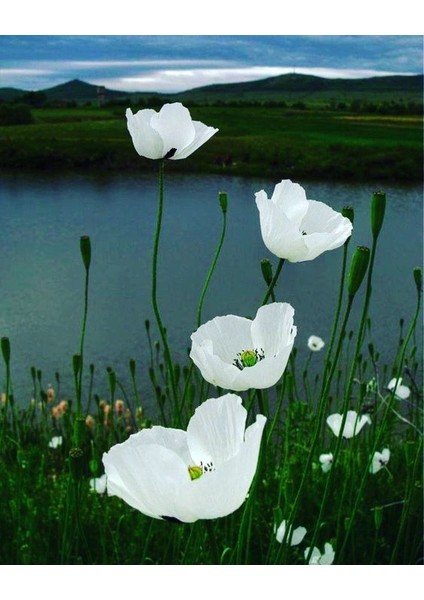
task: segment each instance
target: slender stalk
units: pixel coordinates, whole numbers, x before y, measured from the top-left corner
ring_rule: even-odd
[[[223,218],[221,234],[216,252],[205,281],[202,289],[199,301],[197,312],[197,327],[199,327],[201,323],[201,317],[203,304],[206,293],[211,279],[221,252],[226,233],[227,213],[227,204],[225,204],[225,208],[222,208]]]
[[[274,288],[276,284],[280,274],[285,261],[285,259],[279,259],[279,263],[278,263],[276,271],[267,291],[263,299],[261,304],[262,306],[266,304],[269,298],[273,293]]]
[[[161,232],[164,198],[164,160],[159,161],[159,189],[158,200],[157,219],[154,239],[152,265],[152,304],[156,320],[164,349],[164,355],[166,363],[172,392],[175,406],[177,408],[178,401],[177,390],[175,382],[174,371],[169,347],[165,328],[162,321],[157,299],[157,272],[159,245]]]
[[[343,293],[345,282],[347,259],[348,243],[350,239],[349,237],[347,241],[344,245],[343,250],[343,255],[342,268],[339,286],[338,300],[334,317],[331,335],[330,340],[326,354],[325,361],[325,373],[329,367],[337,330],[343,298]],[[323,381],[325,381],[325,374],[324,376]]]

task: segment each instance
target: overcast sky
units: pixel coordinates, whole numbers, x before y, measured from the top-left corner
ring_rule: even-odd
[[[0,35],[0,87],[14,87],[27,90],[45,89],[75,78],[116,90],[175,92],[215,83],[239,82],[265,78],[293,71],[327,77],[365,77],[378,75],[422,73],[423,48],[421,35],[381,35],[377,36],[349,35],[283,35],[197,35],[122,35],[28,35],[24,36]]]

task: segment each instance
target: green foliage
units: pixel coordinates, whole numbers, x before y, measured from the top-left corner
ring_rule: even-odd
[[[31,111],[28,105],[22,104],[0,104],[0,126],[27,125],[33,123],[33,119]]]
[[[417,117],[393,117],[310,110],[283,109],[279,107],[198,107],[191,110],[194,119],[214,125],[221,130],[188,161],[169,161],[171,170],[234,174],[286,178],[336,178],[362,180],[372,177],[376,179],[421,180],[423,152],[421,119]],[[128,134],[124,117],[124,109],[91,106],[71,109],[61,107],[36,109],[32,111],[34,122],[31,126],[8,127],[0,128],[0,166],[15,168],[106,168],[110,170],[151,169],[150,162],[135,154]]]

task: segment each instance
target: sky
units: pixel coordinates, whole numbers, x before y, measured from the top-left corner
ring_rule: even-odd
[[[248,81],[294,72],[329,77],[345,77],[350,78],[397,74],[409,75],[423,73],[423,37],[418,35],[224,35],[44,35],[38,34],[24,35],[0,34],[0,87],[13,87],[26,90],[37,90],[49,88],[75,78],[112,89],[126,91],[177,92],[209,84]]]

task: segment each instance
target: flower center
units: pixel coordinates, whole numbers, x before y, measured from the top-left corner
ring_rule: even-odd
[[[189,466],[188,469],[189,474],[192,481],[200,478],[205,473],[212,472],[215,468],[213,462],[211,461],[204,463],[200,460],[200,465]]]
[[[236,355],[238,356],[233,360],[233,365],[242,370],[247,367],[251,367],[255,365],[260,361],[265,358],[264,350],[261,348],[259,352],[257,349],[252,349],[244,350]]]
[[[203,470],[201,466],[190,466],[189,465],[188,470],[191,480],[199,479],[203,474]]]

